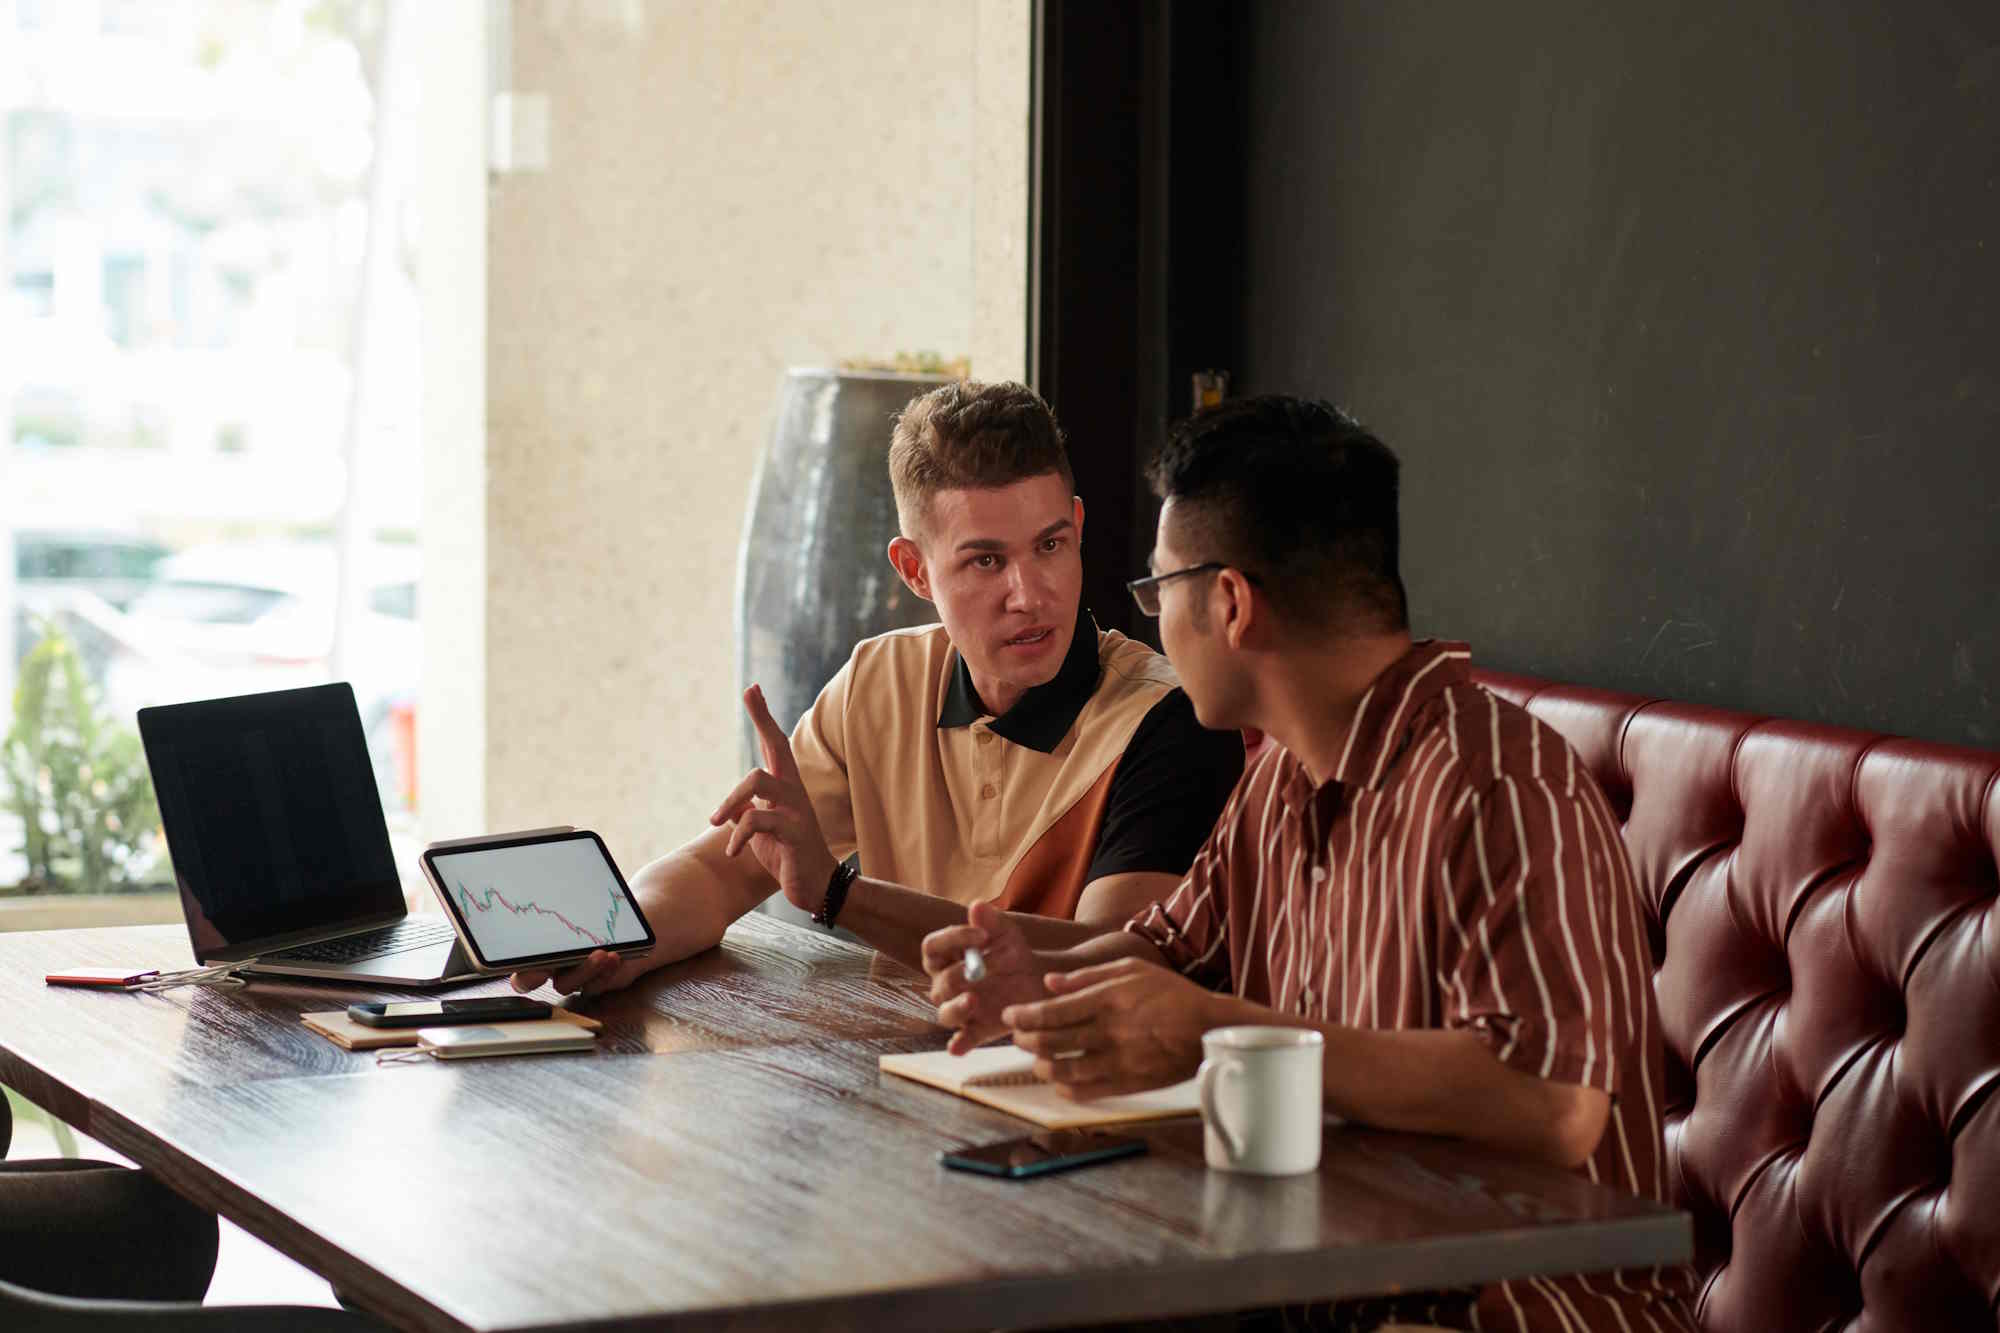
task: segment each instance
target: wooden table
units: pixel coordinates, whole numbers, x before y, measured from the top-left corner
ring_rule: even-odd
[[[1686,1215],[1593,1186],[1579,1176],[1437,1139],[1330,1127],[1319,1173],[1272,1181],[1206,1171],[1197,1120],[1147,1126],[1149,1156],[1027,1183],[967,1177],[936,1165],[940,1146],[1014,1136],[1031,1127],[969,1102],[876,1073],[877,1054],[941,1046],[921,977],[868,951],[758,915],[739,921],[721,949],[663,971],[592,1009],[607,1024],[597,1053],[378,1067],[372,1054],[344,1052],[300,1026],[297,1015],[387,993],[300,983],[127,995],[45,987],[41,976],[63,965],[187,966],[185,932],[163,926],[0,935],[0,1079],[331,1280],[350,1298],[411,1329],[1022,1326],[1389,1293],[1541,1274],[1686,1260],[1692,1231]],[[500,993],[497,981],[453,994]]]

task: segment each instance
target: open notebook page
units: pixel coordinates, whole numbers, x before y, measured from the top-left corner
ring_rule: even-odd
[[[1083,1128],[1196,1114],[1199,1108],[1193,1080],[1142,1093],[1078,1101],[1033,1075],[1034,1056],[1008,1044],[980,1048],[960,1058],[943,1051],[879,1056],[881,1071],[936,1087],[1050,1129]]]

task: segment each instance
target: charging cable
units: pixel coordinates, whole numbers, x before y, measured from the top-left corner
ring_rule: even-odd
[[[238,974],[258,961],[253,958],[227,964],[163,973],[152,979],[130,987],[134,991],[158,991],[183,987],[236,988],[246,986],[246,979]]]

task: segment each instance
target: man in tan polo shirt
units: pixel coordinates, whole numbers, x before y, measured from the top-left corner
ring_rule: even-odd
[[[1157,1087],[1195,1073],[1206,1029],[1240,1023],[1309,1027],[1323,1034],[1326,1108],[1375,1126],[1463,1137],[1561,1164],[1614,1187],[1664,1200],[1662,1043],[1650,980],[1653,963],[1629,860],[1610,807],[1577,755],[1551,727],[1471,683],[1465,645],[1412,639],[1398,566],[1398,460],[1379,440],[1327,404],[1268,397],[1204,411],[1176,432],[1153,469],[1163,505],[1149,577],[1131,585],[1142,609],[1160,618],[1163,643],[1205,723],[1260,728],[1269,735],[1182,885],[1114,932],[1074,925],[1030,935],[984,906],[923,945],[955,1051],[1009,1029],[1046,1078],[1084,1096]],[[1436,1326],[1533,1331],[1689,1330],[1686,1268],[1532,1279],[1391,1303],[1262,1314],[1246,1323],[1364,1328],[1411,1317]],[[988,978],[969,989],[959,960],[968,945],[984,946]]]
[[[660,941],[648,957],[627,962],[602,953],[552,979],[564,993],[621,987],[649,969],[713,947],[731,922],[777,890],[825,925],[836,922],[888,954],[915,964],[926,932],[964,919],[967,904],[984,901],[1023,914],[1114,925],[1176,888],[1242,769],[1239,734],[1204,730],[1163,657],[1116,632],[1099,630],[1081,604],[1083,507],[1075,492],[1062,434],[1043,400],[1019,384],[952,383],[919,397],[901,412],[890,437],[889,463],[902,529],[887,548],[898,577],[937,608],[942,624],[865,639],[787,739],[753,686],[745,698],[765,759],[720,802],[709,831],[635,874],[632,885]],[[539,971],[515,976],[524,991],[552,978]]]

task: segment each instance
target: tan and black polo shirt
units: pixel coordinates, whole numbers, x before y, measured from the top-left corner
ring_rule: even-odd
[[[863,873],[966,904],[992,898],[1006,909],[1070,918],[1086,885],[1107,875],[1143,871],[1183,875],[1217,819],[1244,765],[1239,736],[1201,728],[1165,657],[1114,631],[1101,631],[1083,611],[1057,677],[1029,691],[1002,717],[989,714],[942,625],[895,631],[863,641],[795,728],[791,745],[829,847],[838,858],[858,852]]]

